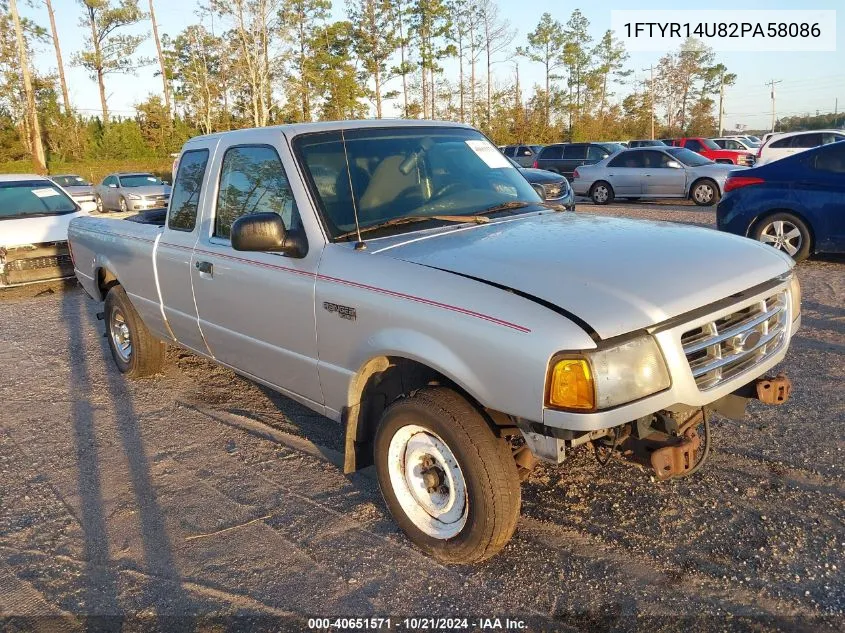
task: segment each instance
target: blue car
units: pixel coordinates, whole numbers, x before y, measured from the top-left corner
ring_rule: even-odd
[[[797,260],[802,260],[815,253],[845,253],[845,140],[811,149],[758,167],[736,172],[726,180],[723,196],[717,208],[717,225],[720,230],[752,238],[784,251]]]

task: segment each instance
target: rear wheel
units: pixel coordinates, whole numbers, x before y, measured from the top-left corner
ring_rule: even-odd
[[[709,179],[703,179],[693,184],[690,196],[697,206],[711,206],[715,204],[719,201],[720,197],[719,189],[715,182]]]
[[[590,191],[590,196],[593,202],[598,205],[606,205],[614,199],[614,192],[612,186],[608,183],[604,181],[599,181],[593,185]]]
[[[131,378],[148,376],[159,372],[163,366],[165,349],[165,345],[153,336],[141,319],[120,285],[115,285],[108,292],[105,302],[106,335],[113,358],[120,372]]]
[[[777,213],[759,221],[751,235],[759,241],[774,247],[788,254],[797,261],[805,259],[810,255],[811,243],[811,238],[808,227],[801,219],[791,213]]]
[[[436,387],[424,389],[391,405],[384,413],[375,437],[374,453],[379,485],[391,515],[414,544],[441,561],[449,563],[474,563],[491,557],[504,547],[515,531],[520,509],[520,487],[518,471],[506,440],[495,436],[480,413],[463,397],[451,389]]]

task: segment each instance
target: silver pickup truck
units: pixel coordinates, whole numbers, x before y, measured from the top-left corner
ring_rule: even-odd
[[[102,315],[115,364],[128,378],[155,374],[163,365],[165,345],[179,345],[280,392],[343,425],[347,473],[373,463],[388,510],[414,543],[445,562],[465,563],[485,559],[502,548],[514,532],[520,511],[520,484],[538,459],[557,464],[576,447],[589,444],[600,461],[623,455],[652,470],[657,480],[688,475],[703,465],[710,449],[710,414],[740,418],[750,397],[777,404],[789,397],[789,380],[765,375],[783,359],[800,317],[800,289],[789,257],[753,241],[702,228],[581,215],[547,204],[503,155],[479,131],[465,125],[417,121],[354,121],[241,130],[194,138],[183,147],[168,212],[129,220],[82,218],[70,223],[70,240],[77,278],[90,296],[106,303]]]

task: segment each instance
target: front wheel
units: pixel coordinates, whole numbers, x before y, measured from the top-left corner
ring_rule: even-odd
[[[98,213],[104,213],[105,211],[102,199],[98,194],[95,199],[96,208]]]
[[[120,372],[131,378],[150,376],[160,371],[164,363],[165,345],[154,337],[143,322],[121,286],[117,284],[109,290],[105,302],[106,335],[114,361]]]
[[[504,439],[496,437],[482,416],[467,400],[451,389],[434,387],[421,390],[394,403],[384,412],[375,437],[374,454],[379,486],[391,515],[414,544],[443,562],[461,564],[477,562],[491,557],[504,547],[514,533],[520,512],[520,486],[518,472],[509,446]]]
[[[752,234],[754,238],[761,242],[783,251],[797,261],[805,259],[810,255],[811,239],[808,227],[801,219],[789,213],[777,213],[758,222]]]
[[[593,185],[590,191],[590,196],[593,202],[598,205],[606,205],[614,199],[614,192],[612,187],[608,182],[600,181]]]
[[[128,210],[127,202],[126,202],[125,198],[121,197],[119,201],[119,205],[120,211],[125,214]]]
[[[694,184],[691,193],[691,197],[696,205],[701,206],[711,206],[719,202],[720,196],[718,187],[714,181],[707,179],[703,179]]]

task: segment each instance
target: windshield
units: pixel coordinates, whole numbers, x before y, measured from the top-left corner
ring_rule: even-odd
[[[0,220],[33,216],[56,215],[77,212],[77,207],[73,200],[52,183],[44,181],[26,181],[10,183],[0,183]]]
[[[618,143],[602,143],[602,147],[604,147],[611,155],[623,150],[623,149],[627,149],[624,146]]]
[[[89,186],[92,184],[80,176],[72,175],[68,175],[66,176],[55,176],[51,178],[54,182],[64,187],[73,186]]]
[[[121,187],[125,187],[130,188],[148,186],[163,185],[164,183],[158,178],[150,174],[134,174],[132,175],[120,176],[119,179]]]
[[[477,130],[445,127],[361,128],[345,131],[346,155],[340,130],[302,135],[294,140],[294,148],[316,194],[328,229],[334,239],[355,229],[353,191],[360,227],[365,227],[408,216],[468,216],[512,202],[541,203],[540,197],[508,159]],[[411,224],[394,225],[395,230],[414,228]]]
[[[667,148],[666,151],[683,164],[689,166],[699,166],[709,164],[714,162],[686,148]]]

